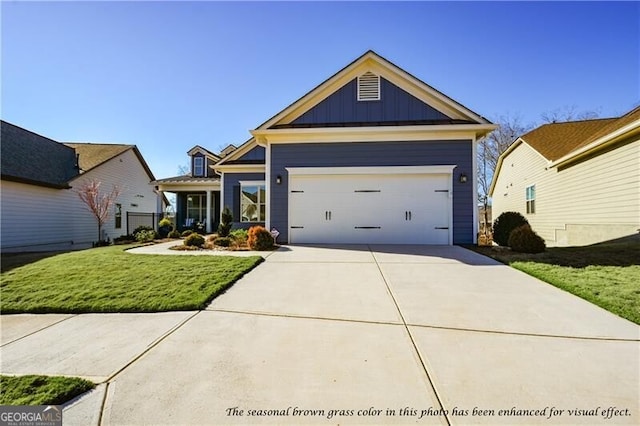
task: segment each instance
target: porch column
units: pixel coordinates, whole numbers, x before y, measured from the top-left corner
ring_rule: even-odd
[[[212,197],[212,191],[207,189],[206,194],[206,232],[211,234],[212,230]]]
[[[163,197],[163,191],[159,190],[156,190],[156,197],[157,195],[156,202],[156,213],[158,213],[161,217],[164,212]]]

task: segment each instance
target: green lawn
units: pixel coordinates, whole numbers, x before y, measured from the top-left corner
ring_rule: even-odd
[[[0,290],[1,294],[0,310],[3,314],[18,313],[76,313],[99,312],[148,312],[202,309],[216,296],[261,262],[262,257],[200,256],[138,255],[125,252],[126,246],[111,246],[46,256],[21,266],[18,258],[13,256],[7,257],[16,266],[1,274]],[[3,268],[6,259],[3,255]]]
[[[85,392],[89,391],[95,387],[94,383],[83,379],[70,377],[56,377],[29,375],[16,377],[8,376],[0,376],[0,405],[57,405],[62,404]]]
[[[532,255],[514,253],[504,248],[476,247],[467,247],[538,278],[595,304],[635,323],[640,325],[640,243],[637,239],[613,243],[605,243],[582,247],[550,248],[544,253]]]

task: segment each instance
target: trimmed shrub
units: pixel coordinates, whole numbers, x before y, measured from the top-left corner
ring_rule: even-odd
[[[260,251],[265,250],[269,250],[273,249],[274,245],[274,240],[272,235],[268,230],[261,226],[254,226],[249,229],[247,243],[250,249]]]
[[[229,237],[219,237],[214,240],[214,244],[217,246],[224,247],[228,247],[231,245],[232,241],[233,240]]]
[[[136,240],[137,241],[142,243],[147,242],[153,241],[154,240],[156,236],[156,232],[153,230],[142,230],[135,234]]]
[[[225,207],[221,214],[221,222],[218,228],[218,235],[221,237],[228,237],[231,229],[232,225],[233,218],[232,213],[228,207]]]
[[[131,234],[135,237],[137,233],[141,232],[142,231],[151,231],[155,230],[151,227],[146,225],[141,225],[134,229],[133,233]]]
[[[187,237],[192,234],[194,233],[194,231],[189,229],[186,229],[188,230],[184,230],[181,234],[181,237]]]
[[[511,233],[508,240],[508,243],[512,250],[523,253],[540,253],[545,251],[546,246],[544,240],[527,224],[516,228]]]
[[[166,217],[165,217],[159,221],[158,226],[161,227],[172,227],[173,225],[170,219]]]
[[[205,241],[204,237],[196,233],[192,233],[185,238],[184,243],[185,246],[202,247],[200,246],[204,245]]]
[[[124,244],[131,243],[136,241],[135,237],[131,235],[122,235],[114,238],[113,241],[114,244]]]
[[[248,233],[247,230],[243,229],[237,229],[230,232],[230,236],[236,243],[240,245],[244,245],[247,241],[248,237]]]
[[[493,241],[497,243],[501,246],[509,246],[508,240],[511,233],[514,229],[523,225],[528,225],[527,219],[517,212],[504,212],[494,221],[493,230]]]
[[[111,245],[111,242],[108,236],[106,240],[101,240],[92,243],[92,247],[102,247]]]
[[[160,236],[160,237],[164,238],[168,237],[168,235],[173,229],[173,225],[170,219],[166,217],[162,219],[161,219],[158,224],[158,232]]]
[[[176,230],[171,230],[173,231],[169,232],[168,237],[169,238],[175,239],[180,238],[181,234]]]

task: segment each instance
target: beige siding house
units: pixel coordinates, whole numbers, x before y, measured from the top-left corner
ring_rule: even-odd
[[[137,148],[133,145],[71,143],[63,144],[2,121],[2,174],[0,198],[0,248],[3,252],[65,250],[86,248],[98,240],[96,219],[88,211],[74,190],[90,179],[101,181],[101,188],[109,191],[114,184],[121,188],[121,193],[116,201],[109,219],[102,229],[102,239],[112,239],[127,233],[127,212],[155,213],[161,211],[163,200],[151,184],[155,179]]]
[[[640,107],[618,118],[546,124],[518,138],[499,159],[490,190],[494,218],[507,211],[518,211],[526,217],[534,230],[545,239],[549,246],[570,246],[591,244],[636,234],[640,229]]]

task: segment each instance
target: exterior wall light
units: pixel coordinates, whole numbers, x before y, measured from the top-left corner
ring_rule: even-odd
[[[277,175],[276,178],[276,182],[279,186],[282,182],[282,177],[281,175]]]
[[[461,173],[459,177],[459,182],[462,183],[466,183],[467,181],[467,175],[463,173]]]

